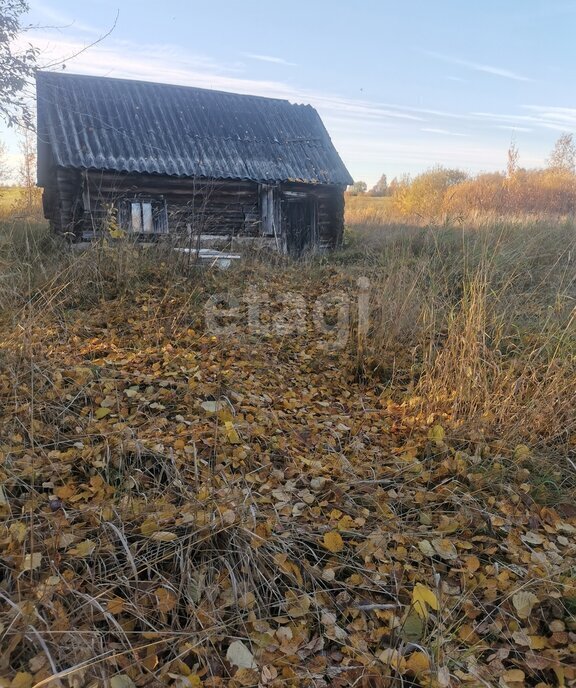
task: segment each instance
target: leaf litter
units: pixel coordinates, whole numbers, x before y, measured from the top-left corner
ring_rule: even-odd
[[[186,311],[181,299],[150,288],[146,293],[70,314],[59,322],[10,331],[0,352],[6,365],[0,380],[0,554],[3,568],[0,592],[0,686],[206,686],[425,686],[569,686],[576,681],[576,520],[532,498],[521,449],[453,442],[450,417],[430,417],[418,410],[407,394],[392,395],[382,385],[356,382],[351,351],[327,351],[309,329],[281,338],[242,332],[217,338],[205,332],[198,311]],[[506,479],[482,467],[487,452],[493,452],[492,469],[507,465]],[[149,312],[163,313],[151,328]]]

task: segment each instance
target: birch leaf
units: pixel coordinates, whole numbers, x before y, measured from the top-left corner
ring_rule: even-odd
[[[246,645],[242,641],[238,640],[231,643],[227,651],[226,657],[229,663],[239,668],[252,669],[256,669],[257,667],[254,657]]]
[[[110,688],[136,688],[136,687],[133,681],[128,675],[124,674],[120,674],[112,677],[110,681]]]
[[[430,670],[430,660],[427,654],[421,651],[416,651],[411,654],[406,661],[406,668],[417,676]]]
[[[111,409],[107,407],[98,407],[100,408],[96,409],[95,414],[94,414],[97,419],[101,419],[111,413]]]
[[[68,549],[68,554],[81,558],[85,558],[91,555],[94,551],[96,547],[96,543],[89,539],[79,542],[75,547]]]
[[[426,619],[428,616],[428,607],[433,610],[437,611],[439,607],[437,596],[431,589],[419,583],[416,583],[412,595],[412,604],[416,612],[422,619]]]
[[[337,553],[341,552],[344,548],[344,543],[342,538],[340,534],[336,531],[331,531],[324,534],[323,540],[325,548],[329,551],[333,553]]]
[[[538,597],[529,591],[521,591],[513,595],[512,600],[514,606],[520,619],[526,619],[530,617],[533,608],[539,601]]]
[[[175,533],[167,531],[157,531],[150,536],[151,540],[162,542],[170,542],[176,540],[178,536]]]
[[[28,672],[18,672],[9,684],[10,688],[32,688],[33,682],[33,676]],[[9,685],[7,684],[1,684],[4,685]]]
[[[437,553],[442,559],[450,561],[455,559],[458,557],[458,553],[454,545],[450,540],[444,538],[442,539],[433,539],[431,543]]]
[[[435,424],[429,431],[429,437],[437,446],[443,443],[445,436],[445,432],[443,427],[439,424]]]
[[[241,439],[232,422],[230,421],[225,421],[225,430],[228,441],[231,444],[241,444]]]
[[[22,563],[21,572],[31,571],[37,568],[41,565],[42,558],[42,554],[38,552],[33,552],[35,553],[25,555]]]

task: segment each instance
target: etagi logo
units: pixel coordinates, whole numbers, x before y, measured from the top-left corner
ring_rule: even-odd
[[[205,326],[209,333],[216,336],[234,336],[243,332],[261,336],[284,337],[292,335],[302,335],[311,331],[318,337],[318,346],[333,350],[344,349],[349,339],[353,317],[357,322],[357,336],[362,337],[367,334],[369,321],[370,295],[370,280],[363,276],[357,280],[357,295],[338,290],[326,292],[318,296],[312,301],[300,293],[288,292],[272,297],[268,293],[252,288],[247,289],[240,298],[228,293],[213,294],[204,305]]]

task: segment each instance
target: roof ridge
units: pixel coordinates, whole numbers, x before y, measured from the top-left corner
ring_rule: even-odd
[[[36,78],[45,76],[67,79],[77,78],[109,82],[139,84],[174,89],[180,89],[205,92],[206,93],[269,101],[274,101],[296,107],[313,108],[309,103],[303,103],[293,102],[286,98],[259,95],[242,93],[235,91],[228,91],[198,86],[171,83],[154,81],[124,77],[114,77],[56,71],[42,70],[37,70],[36,74]]]

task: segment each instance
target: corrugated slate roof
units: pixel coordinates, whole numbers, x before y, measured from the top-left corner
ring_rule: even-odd
[[[248,179],[263,182],[296,180],[310,183],[351,184],[352,180],[337,152],[316,110],[309,105],[296,105],[284,100],[236,94],[197,88],[128,80],[39,71],[37,75],[38,135],[50,143],[56,165],[84,169],[96,169],[191,177]]]

